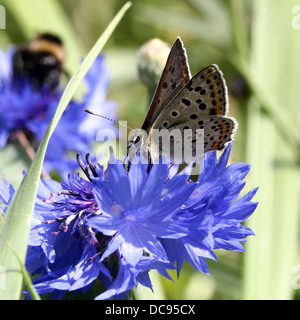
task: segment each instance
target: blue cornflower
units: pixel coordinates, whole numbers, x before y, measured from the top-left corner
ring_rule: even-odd
[[[220,249],[240,251],[245,251],[241,243],[246,242],[245,238],[249,235],[255,235],[252,230],[240,223],[249,218],[256,208],[258,203],[251,201],[257,190],[256,188],[237,200],[241,191],[245,185],[245,177],[250,169],[250,165],[246,163],[235,163],[227,166],[229,156],[231,148],[231,142],[218,160],[215,151],[206,153],[205,158],[203,162],[202,171],[198,178],[198,185],[193,195],[184,205],[174,218],[181,225],[189,229],[188,235],[175,241],[166,239],[162,239],[162,243],[168,255],[170,261],[176,262],[178,278],[184,260],[190,262],[197,270],[209,274],[206,261],[206,258],[217,260],[213,250]]]
[[[187,229],[178,225],[173,220],[174,213],[184,204],[194,191],[196,184],[192,183],[187,183],[190,176],[184,175],[176,175],[169,179],[169,168],[167,164],[162,164],[154,165],[148,174],[147,170],[148,165],[138,163],[131,166],[128,173],[122,164],[109,165],[106,172],[108,178],[107,181],[97,178],[93,180],[93,190],[99,209],[102,213],[100,219],[93,217],[89,220],[88,224],[99,231],[108,236],[113,236],[106,250],[102,256],[102,260],[117,250],[119,250],[124,258],[133,266],[136,266],[145,253],[167,260],[166,252],[158,239],[163,238],[179,238],[187,233]]]
[[[46,155],[44,165],[46,171],[51,172],[54,168],[63,176],[76,166],[76,162],[68,156],[71,153],[87,153],[90,149],[92,144],[96,139],[99,128],[110,128],[114,133],[115,131],[113,122],[108,121],[87,115],[83,110],[85,108],[114,119],[115,115],[116,103],[106,100],[106,94],[108,83],[108,72],[103,59],[100,55],[96,60],[84,79],[84,83],[86,87],[86,91],[81,101],[71,101],[61,118],[59,123],[50,141]],[[5,52],[0,52],[0,106],[1,110],[0,119],[0,148],[3,148],[7,143],[9,139],[15,139],[15,132],[23,132],[32,145],[33,149],[36,149],[42,138],[53,116],[63,91],[61,85],[53,88],[46,85],[39,87],[34,86],[28,77],[19,75],[15,76],[13,73],[13,57],[16,49],[12,47]]]
[[[33,283],[39,295],[53,292],[52,299],[59,299],[68,291],[76,292],[80,289],[84,293],[100,280],[105,288],[94,295],[95,299],[124,299],[132,288],[140,284],[152,289],[151,280],[147,271],[153,269],[170,280],[167,270],[176,268],[179,276],[183,261],[190,262],[198,271],[208,273],[206,258],[217,260],[213,250],[219,249],[244,251],[242,244],[248,235],[254,235],[253,231],[241,224],[255,211],[257,203],[251,201],[257,189],[252,190],[237,200],[245,184],[244,179],[250,168],[248,164],[238,163],[227,166],[231,145],[229,145],[218,160],[215,152],[206,153],[201,172],[196,182],[191,182],[189,168],[178,172],[178,167],[174,166],[170,169],[166,164],[155,164],[150,168],[147,164],[132,163],[128,171],[123,163],[117,160],[112,156],[105,171],[101,165],[94,166],[87,156],[85,165],[79,156],[77,160],[87,179],[82,178],[78,175],[70,174],[67,180],[60,183],[45,178],[40,184],[30,232],[26,265],[28,270],[37,276]],[[6,184],[2,198],[8,203],[10,189]]]
[[[248,235],[254,235],[253,231],[241,224],[255,211],[258,203],[250,202],[258,189],[254,189],[238,200],[239,195],[245,184],[244,179],[250,168],[249,164],[241,163],[233,164],[227,167],[227,163],[231,148],[230,143],[218,161],[215,152],[207,152],[197,183],[188,183],[188,169],[178,173],[174,167],[170,176],[167,166],[155,165],[148,174],[141,163],[131,167],[128,174],[123,167],[108,167],[107,172],[111,178],[107,181],[93,180],[94,195],[103,215],[90,218],[88,224],[105,235],[115,236],[101,257],[106,257],[118,249],[131,265],[136,265],[145,252],[153,256],[176,263],[178,277],[184,260],[189,261],[198,271],[208,273],[206,258],[217,260],[213,250],[221,248],[228,250],[244,251],[242,244]]]
[[[165,270],[168,269],[175,269],[172,263],[164,261],[148,256],[143,256],[135,266],[133,266],[127,262],[127,260],[119,255],[119,269],[117,275],[115,279],[107,289],[105,292],[97,296],[95,300],[102,300],[115,298],[122,299],[126,299],[129,291],[134,287],[138,285],[138,283],[153,290],[148,270],[155,270],[170,280],[172,279]]]
[[[184,229],[173,226],[171,220],[164,222],[160,220],[169,215],[188,198],[194,189],[193,183],[186,184],[187,177],[173,177],[166,185],[160,183],[168,178],[168,168],[166,164],[151,170],[152,174],[147,174],[147,167],[138,165],[137,168],[133,165],[129,173],[125,169],[123,163],[109,164],[105,172],[101,166],[94,166],[87,157],[87,167],[78,156],[78,161],[88,180],[84,179],[78,175],[70,174],[67,182],[58,183],[45,178],[39,188],[29,239],[26,266],[29,271],[40,276],[33,282],[38,293],[43,294],[53,292],[53,298],[58,299],[68,291],[74,291],[81,289],[85,292],[90,288],[96,279],[100,279],[107,289],[98,299],[124,298],[131,289],[139,283],[152,289],[152,285],[147,271],[152,269],[169,278],[166,269],[174,269],[173,264],[169,262],[156,236],[177,237],[185,234]],[[144,200],[139,196],[136,207],[128,204],[133,211],[127,216],[127,220],[138,218],[137,227],[143,229],[134,231],[136,236],[129,239],[125,238],[126,243],[119,250],[113,249],[120,237],[111,232],[103,233],[95,229],[90,222],[94,216],[103,215],[103,220],[107,223],[106,214],[100,206],[95,193],[102,183],[112,185],[115,189],[119,183],[118,194],[120,198],[124,186],[122,182],[123,178],[131,182],[133,192],[141,187],[140,183],[146,183],[143,194]],[[148,210],[154,210],[156,217],[150,212],[144,212],[145,218],[141,217],[141,204]],[[113,206],[113,213],[119,213],[120,205]],[[151,196],[155,190],[157,198],[149,204]],[[177,191],[182,192],[182,199],[175,199]],[[147,220],[152,229],[147,231]],[[156,174],[161,174],[161,179],[157,180]],[[145,180],[139,179],[141,173]],[[133,242],[134,238],[142,243]]]

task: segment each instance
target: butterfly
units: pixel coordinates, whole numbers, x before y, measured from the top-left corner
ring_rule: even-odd
[[[193,77],[191,77],[190,70],[187,59],[186,51],[180,38],[178,36],[171,49],[160,80],[157,87],[143,124],[140,130],[136,130],[128,146],[129,150],[134,149],[133,155],[138,149],[146,157],[150,155],[152,162],[156,162],[160,156],[164,155],[164,148],[159,144],[158,139],[154,139],[154,132],[160,131],[164,129],[170,131],[175,129],[183,134],[188,129],[191,135],[187,135],[187,139],[180,139],[171,141],[171,154],[177,145],[182,150],[189,145],[192,152],[195,152],[196,146],[197,138],[202,138],[204,152],[223,149],[228,142],[232,141],[238,125],[237,121],[233,118],[227,116],[228,110],[228,98],[227,87],[222,73],[217,65],[213,64],[207,66],[200,71]]]

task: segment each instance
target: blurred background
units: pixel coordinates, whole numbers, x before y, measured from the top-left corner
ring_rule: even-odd
[[[110,74],[110,84],[108,90],[108,99],[118,102],[119,120],[126,120],[131,128],[140,128],[147,110],[149,100],[147,88],[139,80],[137,68],[140,47],[153,38],[159,38],[171,45],[179,35],[186,46],[192,76],[208,64],[217,63],[223,72],[229,89],[230,109],[229,115],[235,117],[240,124],[232,149],[231,162],[249,162],[252,166],[244,192],[258,186],[259,190],[254,200],[259,202],[259,206],[247,223],[256,233],[256,237],[250,237],[245,245],[246,253],[216,251],[219,262],[209,261],[210,276],[200,274],[189,265],[185,264],[179,280],[172,271],[173,283],[152,274],[154,293],[139,287],[135,294],[136,299],[300,299],[299,216],[300,116],[299,107],[300,79],[300,2],[290,0],[282,1],[260,0],[185,0],[132,0],[133,4],[119,25],[103,51]],[[80,58],[84,57],[116,13],[126,1],[116,0],[25,0],[2,0],[0,4],[6,9],[6,29],[0,30],[0,48],[4,51],[10,44],[23,44],[40,32],[52,32],[62,37],[67,53],[66,68],[72,75],[77,69]],[[13,151],[6,148],[0,152],[1,173],[12,176],[16,166],[24,168],[24,164]]]

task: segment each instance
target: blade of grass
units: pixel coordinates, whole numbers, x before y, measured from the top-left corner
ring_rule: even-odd
[[[226,48],[231,41],[227,25],[228,22],[227,17],[222,10],[221,2],[211,1],[202,1],[193,1],[195,4],[199,2],[197,7],[205,7],[212,13],[211,6],[215,10],[213,18],[204,13],[201,17],[192,10],[187,13],[185,9],[189,8],[188,7],[185,2],[178,2],[178,4],[182,10],[177,8],[177,10],[162,2],[160,6],[156,6],[152,4],[144,3],[140,2],[135,6],[136,14],[134,18],[141,23],[151,25],[155,24],[155,28],[166,30],[166,29],[176,31],[182,36],[186,35],[188,37],[193,36],[205,41],[208,43],[215,45],[222,49]],[[217,20],[219,24],[215,24]],[[218,8],[216,12],[215,8]]]
[[[259,101],[261,106],[262,112],[266,114],[274,123],[281,135],[291,147],[295,149],[299,161],[300,157],[300,138],[298,130],[297,118],[293,116],[290,112],[286,112],[286,109],[282,108],[281,104],[278,101],[277,97],[273,93],[273,91],[266,88],[265,83],[261,81],[262,77],[259,73],[253,71],[254,68],[249,65],[241,56],[233,56],[229,57],[229,61],[235,66],[244,78],[249,88]],[[291,106],[293,107],[295,101],[291,101]]]
[[[246,249],[244,278],[245,282],[243,295],[245,299],[291,299],[293,295],[291,281],[293,268],[297,263],[299,223],[299,150],[296,145],[287,142],[299,137],[297,122],[298,110],[297,101],[300,88],[298,78],[300,67],[298,60],[300,52],[299,33],[291,27],[292,18],[291,11],[296,2],[292,0],[274,2],[269,0],[260,1],[256,0],[252,2],[254,15],[252,37],[251,67],[268,97],[269,107],[268,118],[257,101],[249,106],[249,132],[247,144],[247,159],[253,166],[249,179],[251,185],[258,185],[260,189],[256,199],[260,203],[250,222],[249,226],[255,231],[256,237],[247,243]],[[274,115],[277,119],[282,113],[281,126],[288,135],[282,135],[282,131],[277,130],[274,120]]]
[[[14,248],[9,244],[8,243],[9,247],[15,256],[19,263],[20,267],[24,280],[25,284],[27,285],[27,289],[30,293],[32,299],[35,300],[41,300],[40,296],[39,296],[34,287],[31,281],[30,275],[29,274],[26,269],[26,268],[18,254]]]
[[[9,299],[19,299],[22,282],[22,275],[19,263],[12,253],[8,245],[9,244],[15,249],[24,264],[26,254],[28,234],[29,232],[31,217],[34,206],[42,165],[49,140],[63,112],[75,93],[80,83],[87,72],[107,41],[127,10],[132,5],[128,1],[117,14],[100,37],[83,62],[79,69],[71,79],[66,88],[62,96],[54,116],[49,126],[39,147],[34,160],[13,199],[0,226],[0,266],[5,270],[6,282],[6,288],[0,290],[0,300]]]
[[[246,19],[247,18],[246,13],[245,3],[242,2],[238,0],[230,0],[229,2],[229,6],[231,17],[233,33],[233,38],[235,46],[235,49],[241,57],[246,58],[248,58],[249,50],[249,40],[247,32],[247,28]]]

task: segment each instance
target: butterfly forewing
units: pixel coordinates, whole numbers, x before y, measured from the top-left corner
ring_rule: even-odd
[[[162,111],[178,93],[178,92],[182,90],[191,78],[185,50],[182,42],[179,36],[174,43],[169,54],[167,61],[160,80],[153,98],[148,111],[147,115],[143,124],[142,129],[148,132],[155,121]]]
[[[177,118],[181,120],[196,119],[196,116],[201,117],[219,115],[226,115],[228,111],[228,105],[227,88],[221,72],[216,65],[209,65],[196,74],[186,85],[160,114],[153,126],[157,127],[163,119],[168,119],[172,122],[177,121]]]

